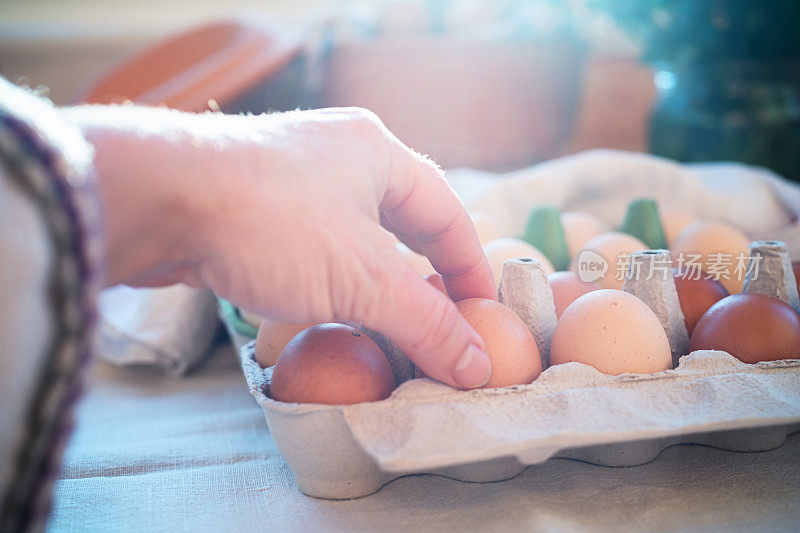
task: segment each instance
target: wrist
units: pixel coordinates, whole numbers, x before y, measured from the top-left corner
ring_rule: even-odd
[[[144,121],[128,116],[135,111],[163,111],[137,108],[93,106],[64,110],[69,119],[78,126],[94,148],[94,162],[106,218],[107,279],[109,285],[120,283],[155,285],[181,281],[181,273],[190,269],[199,237],[198,229],[202,202],[198,196],[197,183],[192,183],[204,170],[203,162],[196,156],[203,152],[191,143],[170,137],[169,128],[143,127]]]

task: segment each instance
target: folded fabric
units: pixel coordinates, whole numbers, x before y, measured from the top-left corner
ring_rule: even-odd
[[[700,218],[717,219],[736,225],[752,236],[769,235],[771,239],[785,239],[792,255],[800,255],[800,241],[797,237],[797,215],[800,211],[800,187],[784,180],[766,169],[732,162],[685,165],[651,155],[611,150],[592,150],[501,175],[465,169],[448,170],[448,180],[471,212],[481,212],[491,216],[508,235],[522,234],[531,209],[546,202],[565,210],[578,210],[595,214],[615,227],[620,227],[628,202],[637,197],[651,197],[656,199],[660,206],[684,210]]]
[[[190,288],[184,285],[175,285],[163,288],[133,288],[122,285],[102,291],[98,301],[99,321],[93,347],[98,357],[116,365],[153,365],[161,368],[168,374],[176,376],[182,375],[195,366],[208,352],[217,330],[218,322],[215,297],[210,291]]]

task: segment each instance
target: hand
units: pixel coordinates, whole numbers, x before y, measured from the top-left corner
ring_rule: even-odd
[[[482,340],[457,311],[454,303],[407,267],[390,232],[430,259],[453,298],[496,297],[492,274],[467,213],[435,165],[399,142],[372,113],[357,109],[331,109],[260,116],[190,115],[159,109],[93,106],[66,111],[96,146],[96,163],[109,221],[109,281],[147,286],[179,282],[206,287],[250,311],[288,321],[357,321],[390,337],[427,375],[462,388],[478,387],[488,380],[491,367]]]

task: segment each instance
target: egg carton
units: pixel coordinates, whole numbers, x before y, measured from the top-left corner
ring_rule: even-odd
[[[494,482],[514,477],[530,465],[540,464],[553,457],[574,459],[606,466],[633,466],[652,461],[664,448],[681,443],[700,444],[733,451],[754,452],[777,448],[792,433],[800,430],[800,359],[746,364],[721,351],[697,351],[681,358],[678,368],[653,374],[607,375],[579,362],[549,367],[532,384],[495,389],[460,391],[428,379],[413,379],[402,384],[387,400],[347,406],[281,403],[268,398],[272,368],[262,369],[254,359],[254,342],[241,349],[242,368],[249,388],[263,410],[274,442],[292,470],[299,490],[310,496],[329,499],[346,499],[367,496],[396,478],[411,474],[430,473],[470,482]]]

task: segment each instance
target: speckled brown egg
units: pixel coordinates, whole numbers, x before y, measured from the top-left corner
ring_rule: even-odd
[[[269,391],[272,399],[283,402],[345,405],[382,400],[388,397],[396,387],[396,381],[388,361],[376,343],[363,333],[347,325],[328,323],[316,325],[306,329],[293,338],[282,351],[274,367]]]
[[[697,323],[705,312],[718,301],[728,296],[728,291],[719,281],[710,278],[704,272],[695,272],[675,269],[674,280],[687,331],[691,335]]]
[[[800,316],[788,305],[777,298],[759,293],[737,293],[729,296],[714,304],[702,317],[697,324],[691,337],[690,350],[720,350],[725,351],[746,363],[784,359],[800,358]]]
[[[313,323],[297,323],[277,321],[265,317],[261,322],[256,339],[255,354],[256,361],[264,368],[273,366],[282,350],[292,338],[305,329],[313,325]]]
[[[628,293],[614,289],[602,289],[587,293],[576,300],[566,309],[558,322],[551,342],[550,361],[552,365],[577,362],[593,366],[601,372],[615,375],[625,373],[651,373],[669,369],[672,365],[672,357],[669,342],[665,331],[658,318],[642,300]]]
[[[491,379],[482,388],[492,388],[531,383],[542,372],[540,355],[535,339],[523,321],[510,309],[496,301],[479,298],[472,298],[459,301],[455,304],[462,315],[482,338],[486,345],[486,350],[492,365]]]

